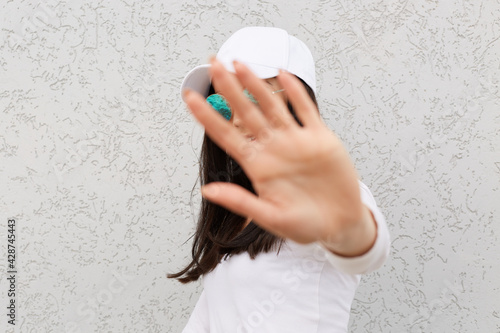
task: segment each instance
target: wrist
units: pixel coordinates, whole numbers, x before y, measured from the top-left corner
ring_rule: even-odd
[[[346,225],[341,232],[337,232],[333,235],[330,235],[319,241],[322,245],[336,255],[347,257],[355,257],[360,256],[368,252],[374,246],[377,236],[377,225],[373,216],[369,208],[362,204],[362,213],[361,217],[357,222]]]

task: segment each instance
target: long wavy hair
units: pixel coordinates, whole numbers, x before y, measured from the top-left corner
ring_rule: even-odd
[[[202,197],[201,206],[192,248],[192,261],[181,271],[167,275],[168,278],[175,278],[182,283],[189,283],[197,280],[203,275],[212,271],[222,259],[247,251],[249,255],[254,260],[258,253],[281,249],[284,239],[274,235],[260,227],[252,221],[242,230],[246,217],[238,215],[220,206],[209,201]],[[255,194],[252,184],[238,163],[208,137],[205,133],[201,151],[199,174],[200,186],[216,181],[231,182],[239,185]],[[317,102],[314,92],[305,82],[301,81],[317,108]],[[289,110],[299,125],[303,126],[297,117],[292,105],[288,103]],[[210,88],[209,94],[215,93],[212,86]]]

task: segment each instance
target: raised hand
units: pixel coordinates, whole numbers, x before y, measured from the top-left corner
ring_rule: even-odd
[[[216,90],[227,99],[232,109],[255,140],[251,141],[240,131],[216,112],[207,104],[202,96],[192,91],[185,92],[185,100],[192,113],[203,126],[210,138],[235,159],[251,181],[257,196],[236,184],[220,182],[212,183],[201,188],[205,198],[243,216],[251,217],[254,222],[272,233],[301,243],[320,242],[337,254],[348,256],[360,255],[370,249],[376,237],[376,227],[370,212],[361,202],[356,171],[341,141],[322,121],[315,105],[300,82],[292,75],[282,72],[277,78],[304,127],[296,123],[283,100],[273,95],[264,81],[258,78],[242,64],[234,62],[235,74],[229,73],[222,64],[213,59],[211,68],[212,82]],[[258,100],[258,106],[250,101],[242,92],[245,88]]]

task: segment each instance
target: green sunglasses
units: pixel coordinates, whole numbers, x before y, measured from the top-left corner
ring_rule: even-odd
[[[231,119],[232,113],[231,109],[226,99],[222,95],[218,94],[212,94],[207,97],[206,100],[212,107],[228,121]],[[247,98],[255,104],[258,105],[258,102],[253,95],[251,95],[245,88],[244,93]],[[278,93],[284,91],[284,89],[280,89],[282,90],[273,91],[272,94]]]

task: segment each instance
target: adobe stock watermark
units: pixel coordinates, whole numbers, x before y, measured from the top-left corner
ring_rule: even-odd
[[[462,285],[455,281],[452,285],[448,280],[444,281],[445,286],[439,297],[423,304],[418,308],[416,312],[409,316],[409,328],[411,333],[422,333],[429,332],[429,326],[442,314],[444,309],[445,309],[453,303],[458,301],[460,294],[464,293]]]
[[[303,282],[310,278],[313,272],[317,272],[322,266],[326,260],[326,251],[319,246],[309,245],[314,247],[310,255],[301,259],[298,263],[295,264],[281,275],[282,288],[276,288],[272,290],[267,298],[252,302],[253,310],[237,325],[236,333],[253,333],[259,331],[262,325],[275,313],[279,306],[286,303],[287,299],[286,294],[299,289]]]
[[[38,31],[45,29],[56,29],[54,24],[60,25],[59,19],[58,4],[51,1],[45,1],[40,3],[39,3],[34,12],[27,17],[23,19],[21,24],[13,29],[7,40],[7,44],[11,49],[15,50],[28,44],[37,38]]]
[[[255,140],[248,140],[245,142],[241,143],[237,150],[240,155],[242,155],[245,160],[249,162],[254,161],[260,151],[264,150],[264,148],[274,140],[276,136],[276,130],[271,128],[261,128],[255,137]]]
[[[92,296],[87,298],[76,307],[76,312],[78,319],[74,321],[67,322],[65,326],[65,333],[81,333],[86,330],[82,330],[82,325],[89,325],[96,320],[100,307],[102,306],[111,304],[125,289],[136,277],[133,275],[125,274],[114,271],[112,273],[113,277],[108,282],[106,286],[101,289]]]
[[[239,12],[243,6],[248,5],[245,0],[229,0],[222,3],[225,3],[228,8],[229,9],[234,10],[238,10]]]

